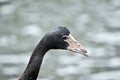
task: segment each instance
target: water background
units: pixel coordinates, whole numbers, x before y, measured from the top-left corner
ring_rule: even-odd
[[[37,44],[44,35],[47,32],[52,30],[56,27],[60,26],[64,26],[68,27],[71,31],[71,34],[82,44],[89,50],[89,58],[82,56],[83,55],[73,54],[72,52],[61,50],[52,50],[47,53],[44,58],[40,73],[39,72],[38,80],[120,80],[120,0],[0,0],[0,80],[16,80],[23,72],[26,67],[32,52]]]

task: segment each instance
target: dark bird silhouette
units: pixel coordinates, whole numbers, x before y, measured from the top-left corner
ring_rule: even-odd
[[[20,80],[36,80],[38,75],[41,64],[44,56],[47,51],[51,49],[60,49],[69,50],[76,53],[81,53],[86,56],[88,55],[86,54],[87,52],[85,48],[78,42],[74,39],[70,33],[70,31],[65,27],[59,27],[55,29],[54,30],[47,33],[41,40],[38,44],[33,52],[29,62],[26,69],[22,75],[19,79]]]

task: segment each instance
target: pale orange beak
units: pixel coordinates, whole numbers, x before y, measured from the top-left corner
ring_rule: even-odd
[[[69,50],[73,52],[83,54],[83,55],[88,57],[87,52],[87,51],[78,41],[73,38],[71,34],[70,33],[68,37],[67,35],[67,39],[65,41],[70,45],[66,48]]]

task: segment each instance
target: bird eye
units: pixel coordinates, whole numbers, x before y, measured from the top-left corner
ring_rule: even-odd
[[[66,40],[64,39],[67,39],[67,35],[63,35],[62,38],[62,39]]]

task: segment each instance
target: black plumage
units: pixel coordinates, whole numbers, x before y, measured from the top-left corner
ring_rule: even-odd
[[[33,52],[29,62],[26,69],[22,75],[19,79],[20,80],[36,80],[39,72],[40,67],[42,63],[43,58],[46,52],[51,49],[62,49],[69,50],[75,52],[83,52],[87,51],[74,39],[70,34],[70,31],[65,27],[59,27],[55,29],[54,30],[47,33],[41,40],[38,44]]]

